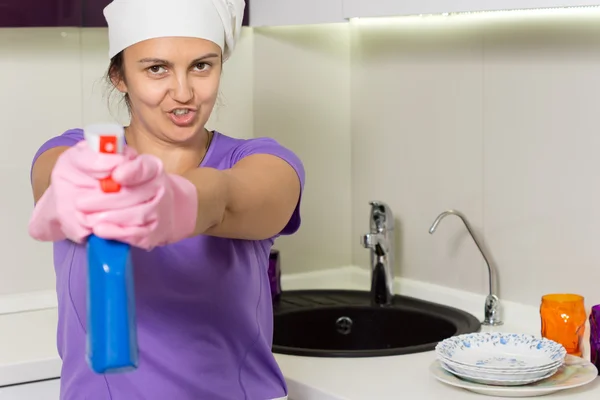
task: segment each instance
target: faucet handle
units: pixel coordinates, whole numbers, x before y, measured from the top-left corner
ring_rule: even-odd
[[[369,204],[371,205],[370,220],[370,228],[372,232],[377,232],[390,231],[394,229],[394,218],[393,213],[390,207],[385,203],[381,201],[370,201]]]

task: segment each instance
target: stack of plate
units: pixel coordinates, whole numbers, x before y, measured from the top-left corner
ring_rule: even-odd
[[[557,342],[543,338],[537,338],[531,335],[510,333],[473,333],[451,337],[439,343],[435,350],[442,367],[451,373],[463,379],[487,385],[506,386],[525,385],[548,378],[556,373],[563,363],[566,353],[565,348]]]

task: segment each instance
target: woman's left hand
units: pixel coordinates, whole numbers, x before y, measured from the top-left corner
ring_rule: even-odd
[[[165,173],[161,160],[151,155],[141,154],[119,166],[112,172],[112,179],[121,185],[121,190],[116,193],[98,193],[76,200],[76,208],[84,214],[87,222],[92,228],[94,234],[102,238],[117,240],[138,247],[149,250],[155,247],[179,241],[192,235],[194,231],[197,217],[197,189],[189,180],[178,175]]]

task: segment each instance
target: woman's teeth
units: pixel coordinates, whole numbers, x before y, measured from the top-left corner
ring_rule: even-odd
[[[189,109],[177,109],[172,112],[176,115],[184,115],[189,113]]]

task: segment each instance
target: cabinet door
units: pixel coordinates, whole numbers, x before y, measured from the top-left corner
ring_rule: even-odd
[[[83,19],[82,26],[87,27],[106,27],[107,25],[103,12],[104,8],[113,0],[83,0]]]
[[[245,3],[246,3],[245,6],[244,14],[242,22],[242,26],[250,26],[250,20],[249,22],[250,14],[250,0],[246,0]]]
[[[81,0],[0,0],[0,28],[23,27],[55,27],[80,26],[82,19],[82,6]]]
[[[466,12],[497,11],[527,9],[538,9],[572,7],[598,6],[598,1],[594,0],[537,0],[533,1],[515,0],[432,0],[426,1],[422,0],[344,0],[344,18],[363,17],[377,17],[451,13]]]
[[[343,0],[252,0],[252,5],[249,9],[250,13],[250,26],[256,27],[265,26],[295,25],[346,22],[343,16]]]
[[[103,14],[103,9],[113,0],[82,0],[83,4],[83,22],[82,26],[87,27],[106,27],[107,25],[105,18]],[[243,26],[249,26],[250,0],[246,0],[245,12],[243,18]]]

